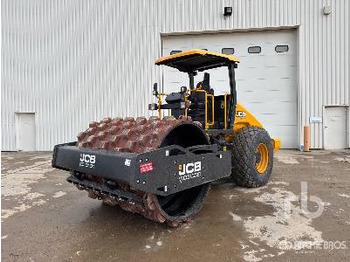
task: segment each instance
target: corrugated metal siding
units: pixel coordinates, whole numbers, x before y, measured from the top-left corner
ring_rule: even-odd
[[[2,150],[15,150],[15,112],[35,112],[37,129],[37,150],[51,150],[54,144],[74,140],[77,133],[86,128],[89,121],[98,120],[106,116],[128,116],[147,115],[147,105],[152,99],[150,90],[153,82],[161,82],[161,70],[153,65],[153,61],[161,54],[161,33],[213,30],[228,30],[288,26],[298,26],[299,42],[299,100],[300,126],[307,124],[309,116],[321,116],[323,105],[349,105],[350,101],[349,65],[350,55],[349,51],[350,5],[348,0],[309,0],[227,0],[223,1],[203,0],[127,0],[2,0],[2,24]],[[322,124],[312,124],[312,147],[319,148],[323,146]],[[233,6],[233,16],[225,19],[222,14],[224,6]],[[322,7],[326,4],[332,4],[332,14],[327,16],[322,15]]]

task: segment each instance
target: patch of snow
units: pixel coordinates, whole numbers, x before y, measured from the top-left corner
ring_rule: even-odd
[[[258,193],[262,190],[266,189],[268,187],[266,186],[262,186],[264,187],[253,188],[249,188],[237,187],[233,189],[236,190],[240,192],[247,193]]]
[[[2,184],[2,188],[1,193],[2,199],[14,198],[19,205],[11,208],[1,209],[1,218],[5,219],[17,213],[25,211],[34,206],[40,206],[46,203],[46,201],[40,198],[45,196],[44,194],[36,192],[31,192],[32,188],[32,185],[36,183],[41,179],[45,178],[45,173],[53,170],[51,166],[51,160],[37,162],[32,165],[11,170],[4,174],[3,173],[1,179]]]
[[[34,184],[38,182],[37,181],[45,177],[43,173],[26,173],[24,174],[6,174],[2,176],[2,188],[1,193],[2,197],[16,196],[28,194],[31,190],[30,184]]]
[[[249,245],[246,245],[241,241],[238,242],[241,244],[242,250],[247,249],[245,248],[249,248]]]
[[[155,250],[159,248],[163,245],[163,240],[162,242],[161,237],[158,236],[157,237],[155,232],[153,232],[153,234],[149,237],[146,240],[147,244],[145,245],[145,249],[149,250],[150,249]],[[159,234],[161,235],[165,234],[163,233]]]
[[[1,212],[1,217],[2,219],[6,219],[11,216],[19,212],[22,212],[30,208],[32,206],[27,205],[23,203],[22,204],[11,209],[2,209]]]
[[[299,161],[298,163],[297,159],[290,155],[278,154],[276,154],[275,157],[278,161],[286,164],[299,164]]]
[[[63,196],[67,194],[68,193],[61,191],[56,192],[53,196],[53,198],[58,198]]]
[[[34,164],[30,166],[24,167],[9,171],[5,174],[2,174],[1,180],[2,184],[2,188],[1,193],[2,197],[15,196],[23,195],[28,194],[31,190],[30,185],[37,183],[39,179],[45,178],[44,174],[52,170],[51,165],[51,161],[42,161]]]
[[[228,213],[232,216],[233,221],[241,221],[242,220],[241,217],[240,217],[237,215],[231,212]]]
[[[28,205],[23,203],[21,205],[13,207],[14,208],[8,209],[2,209],[1,212],[1,219],[6,219],[11,216],[17,213],[26,211],[27,210],[35,206],[40,206],[46,203],[46,201],[42,199],[38,199],[40,200],[37,200]]]
[[[250,262],[257,262],[262,260],[262,258],[257,257],[256,254],[258,251],[254,250],[251,250],[244,253],[244,260]]]
[[[349,163],[350,165],[350,156],[346,156],[344,157],[337,157],[333,159],[337,161],[340,162]]]
[[[276,187],[270,188],[271,192],[265,192],[254,198],[254,200],[265,205],[273,206],[274,210],[273,214],[264,216],[250,217],[242,220],[245,229],[248,233],[248,238],[249,242],[245,244],[240,242],[241,246],[244,251],[244,260],[248,262],[254,262],[259,261],[265,258],[283,255],[286,250],[299,250],[296,244],[299,241],[313,241],[322,242],[322,232],[312,227],[312,216],[306,216],[300,205],[298,196],[292,192]],[[261,248],[261,244],[266,245],[276,250],[276,253],[266,254],[265,248]],[[326,206],[331,204],[322,201],[321,205]]]
[[[284,251],[281,251],[276,254],[279,256],[285,253]]]
[[[343,194],[338,193],[338,196],[346,198],[350,198],[350,195],[342,193]]]
[[[33,200],[37,198],[39,198],[44,196],[46,195],[39,193],[35,192],[33,193],[29,193],[26,195],[24,197],[25,200]]]
[[[255,201],[260,202],[264,204],[271,205],[275,208],[275,212],[271,215],[261,217],[257,217],[244,221],[244,225],[247,231],[251,234],[251,238],[259,239],[260,241],[265,242],[268,246],[283,249],[279,244],[282,240],[291,242],[304,240],[306,237],[311,241],[323,241],[322,236],[322,232],[318,231],[311,226],[312,219],[304,216],[304,213],[299,206],[292,204],[290,200],[294,200],[298,198],[294,193],[276,188],[272,188],[276,193],[265,193],[255,198]],[[289,245],[284,248],[289,250]]]
[[[269,182],[269,185],[276,185],[289,186],[290,185],[289,182],[277,181],[273,181]]]

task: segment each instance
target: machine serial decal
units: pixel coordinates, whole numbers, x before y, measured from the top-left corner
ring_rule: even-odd
[[[80,156],[79,162],[79,166],[82,167],[91,168],[91,169],[95,167],[96,159],[96,155],[88,154],[81,153]]]
[[[181,183],[186,180],[197,178],[201,176],[201,161],[196,161],[198,162],[192,162],[185,164],[183,164],[179,165],[179,177],[180,183]]]

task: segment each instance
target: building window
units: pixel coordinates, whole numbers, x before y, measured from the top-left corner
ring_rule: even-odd
[[[278,45],[275,47],[275,51],[278,53],[281,53],[288,52],[289,48],[288,45]]]
[[[252,46],[248,48],[248,53],[252,54],[256,54],[261,53],[261,47],[259,46]]]
[[[234,48],[222,48],[222,53],[226,55],[230,55],[234,54]]]
[[[173,50],[170,52],[170,56],[171,55],[182,52],[181,50]]]

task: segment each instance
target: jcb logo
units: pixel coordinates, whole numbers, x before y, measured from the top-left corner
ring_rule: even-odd
[[[242,118],[246,116],[246,113],[243,111],[237,111],[236,113],[236,117],[242,117]]]
[[[96,161],[96,155],[86,154],[82,154],[84,153],[80,154],[80,159],[79,166],[84,167],[90,168],[94,168]]]
[[[201,176],[201,162],[199,161],[196,162],[179,165],[179,177],[180,183],[181,183],[186,180],[197,178]]]
[[[201,171],[201,163],[200,161],[196,161],[198,162],[184,164],[180,165],[179,166],[179,175],[192,174],[193,172],[197,172]]]
[[[96,156],[95,155],[85,154],[80,154],[80,161],[83,162],[94,164],[96,160]]]

